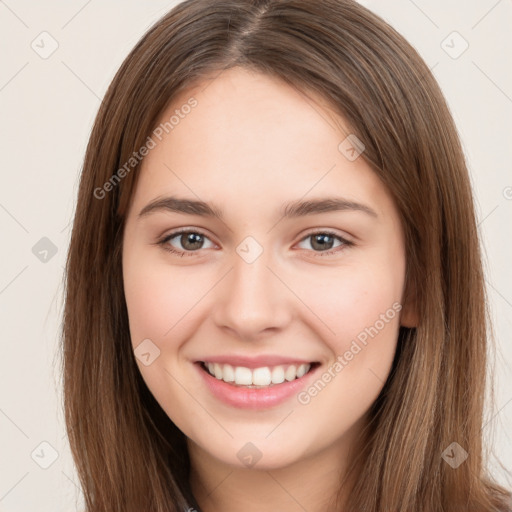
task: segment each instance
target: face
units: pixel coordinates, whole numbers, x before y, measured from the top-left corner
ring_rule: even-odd
[[[316,455],[329,448],[348,446],[362,427],[367,411],[382,389],[391,367],[400,323],[407,322],[401,304],[404,287],[405,251],[399,215],[388,192],[367,163],[350,148],[349,128],[322,103],[275,79],[236,68],[181,94],[161,117],[163,124],[173,116],[172,129],[158,131],[142,164],[139,179],[126,220],[123,244],[123,276],[132,343],[142,377],[160,405],[197,450],[214,460],[240,467],[278,468]]]

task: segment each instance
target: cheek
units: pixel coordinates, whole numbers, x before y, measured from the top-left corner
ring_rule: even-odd
[[[144,263],[142,259],[138,259],[135,265],[126,265],[124,275],[125,296],[127,305],[132,343],[136,344],[141,339],[149,338],[160,342],[172,335],[171,332],[186,325],[188,316],[205,292],[205,281],[200,274],[191,274],[175,271],[169,266],[159,265],[154,262]]]
[[[317,325],[321,323],[326,327],[321,331],[326,333],[326,339],[331,340],[331,345],[339,352],[343,352],[350,346],[350,341],[375,324],[381,330],[388,332],[388,325],[398,326],[398,316],[397,311],[401,298],[403,280],[400,265],[395,268],[384,268],[380,266],[363,265],[359,268],[353,266],[349,268],[330,269],[328,273],[321,275],[317,273],[301,277],[299,293],[314,315],[314,321]],[[384,327],[381,323],[381,317],[387,313]]]
[[[171,319],[169,314],[172,310],[172,297],[170,293],[164,294],[165,287],[165,281],[161,279],[156,281],[145,269],[138,272],[132,274],[128,273],[125,278],[125,296],[127,305],[132,343],[135,345],[143,339],[148,338],[154,340],[160,338],[169,327]]]
[[[191,382],[194,374],[187,364],[182,364],[181,344],[192,335],[195,321],[194,308],[205,291],[205,281],[201,279],[191,279],[183,273],[164,265],[138,257],[130,260],[131,256],[126,259],[123,273],[125,294],[128,312],[131,341],[136,354],[138,344],[151,354],[151,361],[147,365],[137,358],[137,364],[142,377],[154,397],[172,420],[182,431],[189,435],[191,409],[190,394],[198,393]],[[148,338],[157,348],[150,344],[140,344]],[[182,382],[188,382],[185,391]]]
[[[331,351],[331,358],[315,382],[298,397],[298,402],[309,407],[309,414],[314,417],[329,409],[333,419],[340,427],[347,428],[370,407],[379,394],[389,374],[395,353],[399,327],[404,266],[401,258],[389,259],[389,265],[369,263],[358,268],[354,266],[349,269],[340,269],[316,287],[316,293],[308,295],[312,308],[333,332],[325,336],[324,341]]]

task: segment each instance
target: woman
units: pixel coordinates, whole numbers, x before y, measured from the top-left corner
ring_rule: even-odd
[[[385,22],[353,1],[213,1],[197,0],[181,3],[150,29],[123,63],[106,94],[92,132],[85,159],[67,265],[67,291],[63,332],[65,409],[70,441],[89,511],[276,510],[345,511],[507,511],[510,495],[487,477],[481,429],[485,387],[486,319],[483,277],[469,177],[454,124],[435,79],[413,48]]]

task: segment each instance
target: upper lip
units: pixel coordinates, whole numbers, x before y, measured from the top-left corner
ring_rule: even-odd
[[[232,355],[204,357],[197,362],[202,362],[224,364],[228,364],[232,366],[244,367],[253,369],[266,366],[293,365],[310,364],[316,361],[276,355],[261,355],[252,357],[239,355],[239,356]]]

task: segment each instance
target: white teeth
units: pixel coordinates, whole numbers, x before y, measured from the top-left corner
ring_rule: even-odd
[[[284,369],[282,366],[278,366],[273,368],[272,373],[272,383],[277,384],[284,382],[285,378],[285,374]]]
[[[222,379],[226,382],[234,382],[235,380],[235,375],[234,370],[232,366],[228,364],[225,364],[223,368],[223,374]]]
[[[223,375],[223,370],[221,366],[219,364],[215,363],[214,366],[214,374],[217,379],[222,379]]]
[[[295,379],[297,375],[297,367],[294,365],[288,367],[285,373],[285,378],[287,381],[291,381]]]
[[[267,386],[271,384],[271,372],[268,367],[256,368],[252,373],[252,384],[262,386]]]
[[[304,364],[303,364],[299,366],[297,370],[297,378],[299,378],[306,374],[310,367],[310,365]]]
[[[244,386],[264,387],[282,383],[285,381],[292,381],[305,375],[311,368],[310,364],[295,365],[283,366],[283,365],[272,367],[262,367],[251,370],[245,367],[234,367],[228,364],[208,363],[204,363],[211,375],[220,380],[237,385]]]
[[[235,370],[235,384],[242,385],[252,385],[252,373],[250,369],[243,367],[236,367]]]

